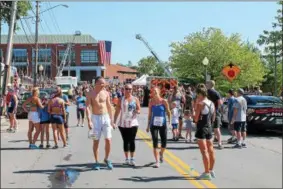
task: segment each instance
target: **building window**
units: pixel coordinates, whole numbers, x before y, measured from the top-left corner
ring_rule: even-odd
[[[4,57],[2,49],[0,49],[0,62],[3,62],[4,61]]]
[[[12,62],[27,62],[27,49],[13,49],[13,53]]]
[[[61,63],[62,60],[64,56],[65,52],[65,50],[59,50],[59,62]],[[75,65],[75,60],[76,62],[75,57],[75,51],[72,51],[71,54],[72,54],[71,57],[71,65]],[[67,56],[66,62],[66,66],[69,60],[69,56]]]
[[[81,53],[81,62],[84,63],[94,63],[98,62],[97,50],[82,50]]]
[[[38,62],[51,62],[51,49],[49,48],[45,48],[47,49],[39,49],[38,54]],[[33,59],[35,62],[35,49],[33,49]]]

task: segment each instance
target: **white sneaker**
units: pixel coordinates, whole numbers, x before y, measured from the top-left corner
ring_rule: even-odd
[[[136,166],[135,160],[132,158],[131,157],[130,164],[132,166]]]
[[[126,165],[130,165],[130,160],[128,159],[126,159],[124,164]]]
[[[215,172],[212,170],[211,169],[210,174],[212,178],[216,178]]]

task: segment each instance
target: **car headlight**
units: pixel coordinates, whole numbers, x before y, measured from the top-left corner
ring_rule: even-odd
[[[250,108],[247,109],[247,114],[252,114],[255,110]]]

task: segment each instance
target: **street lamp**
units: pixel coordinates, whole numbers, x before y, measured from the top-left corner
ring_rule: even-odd
[[[209,61],[207,57],[205,57],[202,62],[205,67],[205,81],[207,81],[207,66],[209,63]]]
[[[40,80],[42,84],[43,78],[43,71],[44,69],[42,65],[40,65],[38,69],[39,69],[39,71],[41,74],[41,79]]]

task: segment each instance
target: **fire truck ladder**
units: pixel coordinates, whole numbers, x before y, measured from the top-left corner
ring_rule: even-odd
[[[172,73],[171,72],[168,68],[166,68],[164,64],[159,58],[152,48],[150,46],[146,40],[140,35],[142,34],[137,34],[136,36],[136,40],[137,39],[143,42],[148,49],[158,62],[161,66],[165,72],[169,77],[173,77]]]
[[[63,56],[63,58],[58,68],[56,77],[61,77],[62,75],[63,70],[66,64],[67,57],[70,55],[71,49],[74,42],[76,36],[80,36],[81,35],[80,31],[76,31],[76,32],[73,37],[72,41],[69,43],[68,43],[67,47]]]

